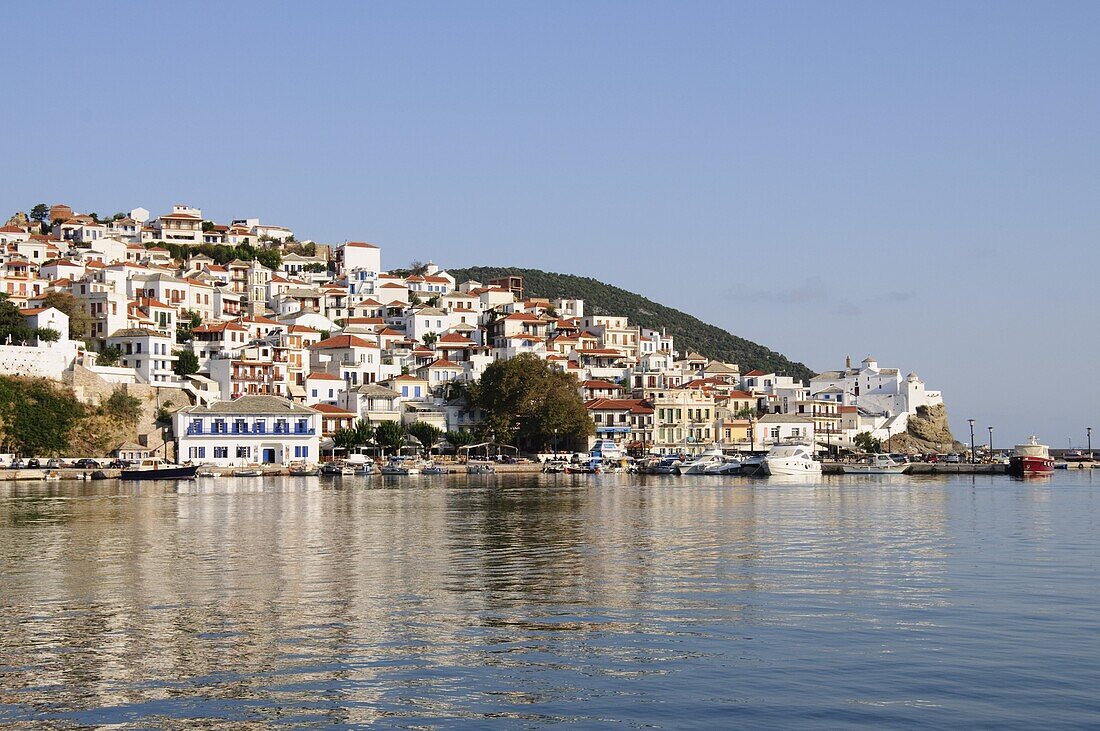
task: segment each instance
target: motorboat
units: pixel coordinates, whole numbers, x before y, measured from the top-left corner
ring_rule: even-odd
[[[197,469],[196,476],[202,478],[216,478],[222,476],[222,471],[211,465],[200,465]]]
[[[443,467],[432,462],[428,462],[420,470],[421,474],[428,475],[438,475],[447,474],[448,471]]]
[[[192,466],[176,465],[165,460],[156,458],[147,458],[141,460],[138,464],[121,470],[120,479],[125,480],[158,480],[181,479],[194,479],[198,467]]]
[[[1055,470],[1055,461],[1050,455],[1048,446],[1039,443],[1037,437],[1032,435],[1027,444],[1016,445],[1013,453],[1010,457],[1008,471],[1011,475],[1020,476],[1047,475]]]
[[[822,470],[821,462],[814,460],[810,446],[802,444],[793,444],[789,445],[777,445],[772,447],[764,458],[763,463],[764,471],[770,475],[805,475],[820,474]]]
[[[727,460],[726,456],[721,448],[717,445],[713,445],[693,460],[679,465],[679,474],[684,475],[705,474],[708,467],[725,464]]]
[[[57,481],[61,479],[60,472],[56,469],[44,471],[42,479],[49,481]]]
[[[872,454],[867,460],[862,462],[842,465],[842,473],[847,474],[874,475],[896,475],[905,474],[910,468],[909,464],[896,461],[888,454]]]
[[[321,473],[327,475],[351,475],[355,474],[355,467],[349,464],[342,462],[327,462],[321,468]]]
[[[740,473],[743,466],[742,461],[735,457],[725,456],[722,461],[713,463],[706,466],[703,474],[708,475],[727,475]]]
[[[236,469],[231,473],[236,477],[262,477],[264,474],[263,468],[249,466]]]
[[[466,469],[467,474],[493,474],[496,472],[495,467],[491,462],[467,462]]]
[[[676,474],[682,464],[680,459],[675,456],[663,456],[658,459],[649,461],[643,470],[644,474],[659,475],[665,475]]]

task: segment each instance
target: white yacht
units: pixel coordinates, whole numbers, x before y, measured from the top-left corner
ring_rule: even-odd
[[[770,475],[809,475],[820,474],[822,470],[821,463],[813,459],[813,455],[810,447],[802,444],[794,444],[792,445],[777,445],[772,447],[764,459],[763,463],[765,472]]]
[[[719,474],[716,472],[708,472],[708,468],[712,467],[717,468],[728,463],[728,459],[722,450],[718,445],[712,445],[695,459],[680,465],[679,472],[681,475],[704,474]]]

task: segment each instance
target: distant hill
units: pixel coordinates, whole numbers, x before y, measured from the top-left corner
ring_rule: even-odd
[[[710,358],[738,364],[743,372],[753,369],[771,371],[805,380],[813,376],[814,372],[802,363],[792,361],[769,348],[736,336],[721,328],[703,322],[694,316],[652,301],[638,294],[587,277],[549,272],[535,269],[504,267],[472,267],[463,269],[448,269],[458,283],[471,279],[481,282],[507,275],[523,276],[526,296],[547,298],[568,297],[584,299],[586,314],[606,314],[627,316],[632,324],[653,329],[663,329],[673,337],[678,351],[694,350]]]

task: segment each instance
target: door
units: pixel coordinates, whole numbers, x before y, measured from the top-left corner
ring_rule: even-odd
[[[264,448],[262,452],[262,459],[263,463],[268,464],[275,462],[275,449],[271,448]]]

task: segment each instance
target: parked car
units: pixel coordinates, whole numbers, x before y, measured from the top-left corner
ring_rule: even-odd
[[[127,468],[132,464],[130,461],[121,459],[115,459],[109,463],[108,467],[112,469],[123,469]]]
[[[64,462],[58,458],[50,458],[45,465],[46,469],[56,469],[61,468],[65,466]]]
[[[18,458],[12,461],[11,468],[14,469],[24,469],[26,465],[25,460]]]
[[[947,463],[961,463],[961,456],[955,453],[946,455],[943,461]]]
[[[99,469],[101,466],[97,460],[89,458],[81,458],[73,463],[73,468],[84,469]]]
[[[27,462],[27,468],[34,469],[40,468],[41,466],[40,460],[37,458],[30,458]]]

